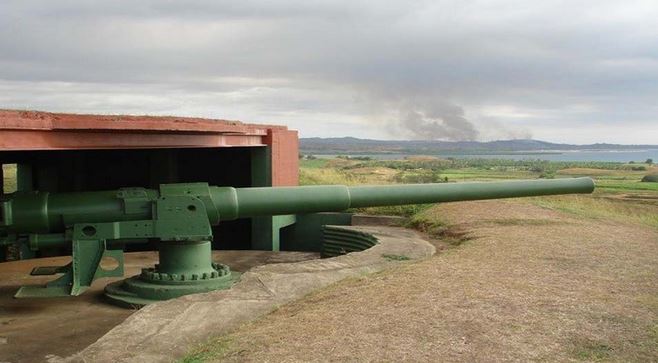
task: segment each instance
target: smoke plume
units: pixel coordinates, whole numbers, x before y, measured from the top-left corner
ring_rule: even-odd
[[[479,132],[471,122],[465,118],[463,109],[456,105],[440,101],[425,105],[415,105],[402,107],[399,112],[399,120],[397,123],[401,132],[411,139],[424,140],[472,141],[477,139]]]

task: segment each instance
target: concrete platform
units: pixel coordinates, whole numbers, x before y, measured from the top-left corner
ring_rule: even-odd
[[[254,268],[242,275],[241,281],[228,290],[191,295],[150,305],[133,314],[94,343],[75,355],[60,359],[53,357],[50,362],[171,362],[184,355],[190,348],[215,336],[227,333],[243,323],[268,313],[278,306],[300,298],[315,290],[346,278],[374,272],[403,263],[398,260],[426,259],[435,253],[435,248],[413,231],[401,228],[387,227],[342,227],[372,234],[379,240],[378,244],[364,251],[351,253],[337,257],[292,263],[269,264]]]
[[[0,362],[42,362],[51,357],[59,357],[68,356],[85,348],[97,340],[136,311],[117,307],[107,303],[103,298],[103,288],[107,283],[118,279],[103,279],[95,282],[89,290],[78,297],[37,299],[14,299],[13,295],[20,286],[31,284],[42,284],[53,279],[53,276],[28,276],[33,267],[63,265],[70,261],[70,257],[57,257],[0,263]],[[320,258],[317,253],[294,252],[246,251],[214,251],[214,259],[230,266],[235,271],[244,272],[254,267],[267,264],[296,262]],[[157,262],[157,253],[153,252],[126,253],[125,265],[126,277],[139,273],[142,267],[150,266]]]

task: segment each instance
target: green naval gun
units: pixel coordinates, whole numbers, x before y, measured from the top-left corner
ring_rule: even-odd
[[[16,298],[75,296],[81,294],[97,279],[107,277],[124,277],[123,250],[125,244],[158,242],[159,263],[152,267],[143,269],[141,274],[106,285],[105,295],[119,304],[142,305],[190,294],[228,288],[238,277],[225,265],[212,261],[212,227],[224,221],[253,217],[342,211],[352,208],[393,205],[435,203],[580,193],[592,193],[595,184],[588,178],[491,182],[356,186],[329,185],[319,186],[238,188],[213,186],[204,183],[162,184],[159,189],[127,188],[107,191],[70,193],[20,192],[0,196],[0,245],[23,244],[35,251],[45,248],[68,246],[72,249],[72,262],[64,266],[33,268],[32,275],[62,275],[44,286],[22,286],[16,294]],[[115,259],[117,267],[104,269],[100,262],[105,258]]]

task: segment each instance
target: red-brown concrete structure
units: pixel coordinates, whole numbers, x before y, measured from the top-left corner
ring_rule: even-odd
[[[271,146],[272,161],[272,185],[297,185],[298,177],[298,140],[297,131],[289,130],[284,126],[248,124],[237,121],[183,117],[157,116],[95,115],[71,114],[13,110],[0,110],[0,151],[43,150],[166,148],[249,147]]]
[[[207,182],[213,185],[227,185],[239,187],[256,186],[281,186],[298,185],[298,131],[289,130],[284,126],[263,125],[216,119],[161,116],[88,115],[12,110],[0,110],[0,164],[17,164],[18,190],[37,190],[51,192],[68,192],[113,189],[123,187],[156,187],[161,183],[192,182]],[[278,250],[278,237],[273,237],[278,228],[271,218],[262,218],[221,227],[216,233],[234,241],[223,248],[248,248]],[[0,194],[3,186],[0,182]],[[245,235],[244,230],[251,231]]]

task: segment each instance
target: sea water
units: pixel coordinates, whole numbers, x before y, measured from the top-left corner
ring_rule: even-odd
[[[649,159],[653,159],[654,163],[658,163],[658,149],[648,149],[646,150],[605,150],[587,151],[575,150],[553,151],[514,152],[478,154],[448,153],[450,152],[428,155],[443,158],[473,158],[496,159],[528,160],[569,161],[590,161],[613,162],[621,162],[626,163],[631,161],[638,162],[643,162]],[[360,153],[358,154],[345,154],[351,157],[368,157],[378,160],[401,160],[414,154],[407,154],[385,153],[375,154]],[[336,158],[339,154],[313,154],[321,158]]]

